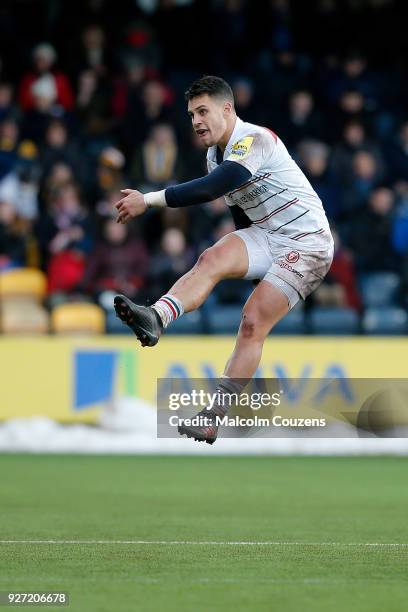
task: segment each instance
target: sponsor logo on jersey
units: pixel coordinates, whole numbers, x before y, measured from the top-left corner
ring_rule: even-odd
[[[230,159],[244,159],[249,153],[254,139],[252,136],[248,136],[233,144],[229,158]]]
[[[242,203],[251,202],[261,195],[268,192],[268,188],[266,185],[262,185],[257,187],[251,191],[247,193],[246,193],[239,198],[239,202]]]
[[[291,272],[300,278],[304,278],[304,275],[290,265],[282,258],[278,258],[273,261],[282,268],[283,268]]]
[[[299,259],[300,256],[298,251],[289,251],[285,256],[286,260],[290,263],[296,263]]]

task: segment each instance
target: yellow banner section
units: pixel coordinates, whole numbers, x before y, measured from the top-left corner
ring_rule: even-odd
[[[1,383],[0,388],[0,419],[41,415],[67,422],[94,422],[101,407],[108,405],[121,396],[137,396],[155,404],[157,378],[180,377],[204,378],[219,376],[234,346],[234,337],[164,337],[156,347],[142,349],[134,338],[121,336],[75,337],[5,338],[0,339]],[[341,338],[269,337],[265,345],[261,365],[256,375],[264,377],[312,378],[358,377],[365,378],[408,378],[408,338]]]

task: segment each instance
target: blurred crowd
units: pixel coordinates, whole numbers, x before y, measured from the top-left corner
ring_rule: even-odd
[[[197,207],[151,211],[126,226],[116,224],[113,206],[124,187],[153,191],[206,173],[205,154],[192,133],[182,94],[192,79],[211,72],[225,77],[233,86],[238,114],[242,119],[272,128],[281,137],[323,201],[336,241],[335,259],[327,280],[313,296],[313,303],[362,309],[358,280],[365,274],[378,271],[396,273],[402,281],[398,304],[408,306],[408,101],[402,39],[395,37],[391,57],[378,53],[371,41],[378,30],[378,18],[386,28],[398,3],[387,1],[349,3],[350,26],[344,39],[336,29],[348,20],[336,1],[315,2],[311,15],[319,22],[310,30],[311,16],[290,1],[273,0],[257,3],[241,0],[208,1],[123,1],[120,12],[111,1],[89,1],[77,6],[62,2],[24,3],[18,1],[1,3],[0,32],[4,43],[0,58],[0,273],[14,267],[39,267],[47,273],[49,306],[71,299],[92,299],[106,307],[113,292],[122,292],[139,301],[154,301],[188,270],[202,250],[235,228],[222,199]],[[214,296],[221,303],[240,303],[251,288],[237,281],[222,284]],[[357,37],[357,30],[365,14],[365,31]]]

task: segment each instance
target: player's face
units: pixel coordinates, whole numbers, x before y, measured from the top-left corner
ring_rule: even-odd
[[[188,113],[191,119],[193,128],[203,145],[208,148],[218,143],[222,138],[228,128],[227,120],[231,113],[232,106],[231,103],[206,94],[201,96],[197,96],[188,102]]]

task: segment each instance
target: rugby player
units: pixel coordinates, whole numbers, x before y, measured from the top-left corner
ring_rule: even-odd
[[[136,305],[123,295],[115,296],[114,303],[116,313],[134,332],[143,346],[154,346],[168,325],[183,314],[199,308],[217,283],[223,279],[236,278],[259,280],[244,307],[235,347],[217,387],[219,394],[239,393],[255,372],[260,361],[264,342],[271,329],[300,299],[304,299],[320,284],[330,268],[333,256],[333,241],[326,216],[320,199],[277,135],[269,129],[242,121],[235,113],[232,89],[225,80],[214,76],[206,76],[192,83],[185,95],[193,128],[207,150],[208,175],[158,191],[143,194],[137,190],[123,189],[123,197],[116,205],[119,223],[126,223],[149,208],[182,207],[204,203],[223,196],[233,215],[237,228],[202,253],[193,268],[182,277],[151,307]],[[210,410],[205,409],[198,414],[207,416],[202,427],[179,426],[179,433],[213,444],[218,432],[217,418],[226,415],[229,403],[220,402]]]

